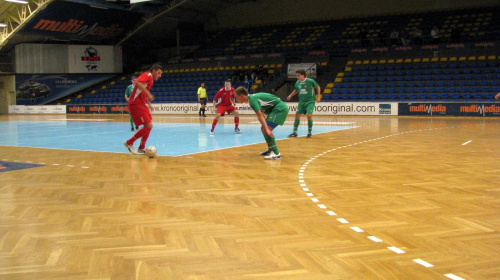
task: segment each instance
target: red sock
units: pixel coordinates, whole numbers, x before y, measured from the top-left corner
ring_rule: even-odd
[[[145,146],[148,138],[152,129],[153,128],[150,128],[144,127],[145,131],[143,134],[139,148],[140,149],[145,149]]]
[[[145,127],[140,128],[142,129],[137,130],[137,131],[128,141],[127,139],[127,144],[132,145],[133,145],[133,144],[137,139],[142,138],[145,132]]]
[[[235,123],[235,129],[237,129],[239,125],[239,117],[235,117],[234,119]]]
[[[216,120],[215,118],[213,121],[212,127],[212,131],[213,131],[215,127],[218,122],[217,118]]]

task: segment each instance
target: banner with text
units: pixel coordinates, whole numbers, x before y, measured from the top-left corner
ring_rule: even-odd
[[[398,111],[398,103],[377,103],[373,102],[353,103],[346,102],[340,103],[316,103],[314,115],[359,115],[372,116],[397,115]],[[96,114],[105,114],[128,113],[128,107],[125,105],[104,105],[100,106],[92,105],[74,105],[72,106],[67,106],[67,113]],[[169,103],[165,104],[153,104],[154,110],[152,115],[171,114],[183,114],[187,115],[194,114],[198,114],[200,106],[198,103]],[[240,114],[244,115],[255,114],[255,113],[248,104],[236,104],[236,107]],[[288,115],[294,115],[297,110],[298,103],[287,103],[290,110]],[[207,114],[211,113],[212,105],[207,104],[206,109]]]
[[[500,116],[500,103],[476,103],[473,102],[469,103],[399,103],[398,115],[404,115],[439,116]]]
[[[51,75],[36,75],[20,74],[16,76],[16,105],[43,105],[88,87],[109,79],[115,75],[109,74],[73,74]]]
[[[14,105],[10,105],[9,108],[9,114],[66,114],[66,106],[64,105],[56,105],[40,106],[36,106]]]

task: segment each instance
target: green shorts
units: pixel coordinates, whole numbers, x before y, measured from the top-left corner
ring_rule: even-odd
[[[267,122],[271,122],[279,125],[283,125],[287,118],[289,109],[287,105],[285,104],[283,104],[284,106],[275,107],[268,115],[266,119]]]
[[[315,108],[315,101],[309,101],[307,102],[299,102],[296,113],[301,114],[312,114]]]

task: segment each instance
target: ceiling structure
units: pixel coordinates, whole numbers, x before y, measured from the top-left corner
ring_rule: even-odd
[[[171,46],[172,42],[163,39],[175,37],[176,30],[181,26],[187,24],[187,30],[192,26],[202,26],[208,20],[216,17],[217,13],[224,9],[242,2],[256,1],[258,0],[153,0],[132,4],[128,1],[118,0],[25,0],[25,4],[0,0],[0,24],[5,23],[4,27],[0,26],[0,57],[12,51],[16,44],[25,43],[104,44],[119,45],[144,46],[158,48]],[[104,37],[100,39],[96,36],[92,37],[79,38],[64,36],[63,32],[31,32],[26,26],[30,25],[33,29],[37,21],[47,20],[38,14],[58,15],[62,18],[59,23],[65,24],[64,16],[68,16],[61,11],[61,6],[78,4],[92,9],[86,16],[105,11],[107,15],[112,12],[117,19],[130,16],[132,14],[137,14],[137,21],[133,26],[115,38]],[[58,20],[51,19],[54,23]]]

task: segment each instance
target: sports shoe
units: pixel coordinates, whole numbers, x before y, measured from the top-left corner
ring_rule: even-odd
[[[264,157],[264,159],[269,160],[279,159],[281,158],[281,154],[275,154],[272,150],[269,155]]]
[[[292,133],[288,136],[289,138],[293,137],[297,137],[297,134],[298,133],[294,132]]]
[[[310,134],[309,132],[307,135],[307,138],[311,138],[312,136],[311,132]]]
[[[214,135],[214,131],[212,129],[210,132],[210,135]]]
[[[126,140],[124,143],[124,145],[130,152],[130,153],[134,154],[138,154],[137,153],[134,147],[132,146],[134,145],[129,145]]]
[[[266,156],[270,154],[271,152],[271,150],[267,150],[265,151],[260,153],[261,156]]]
[[[241,134],[241,132],[239,128],[236,128],[235,131],[235,133]]]
[[[138,154],[145,154],[145,149],[140,149],[140,147],[137,151]]]

